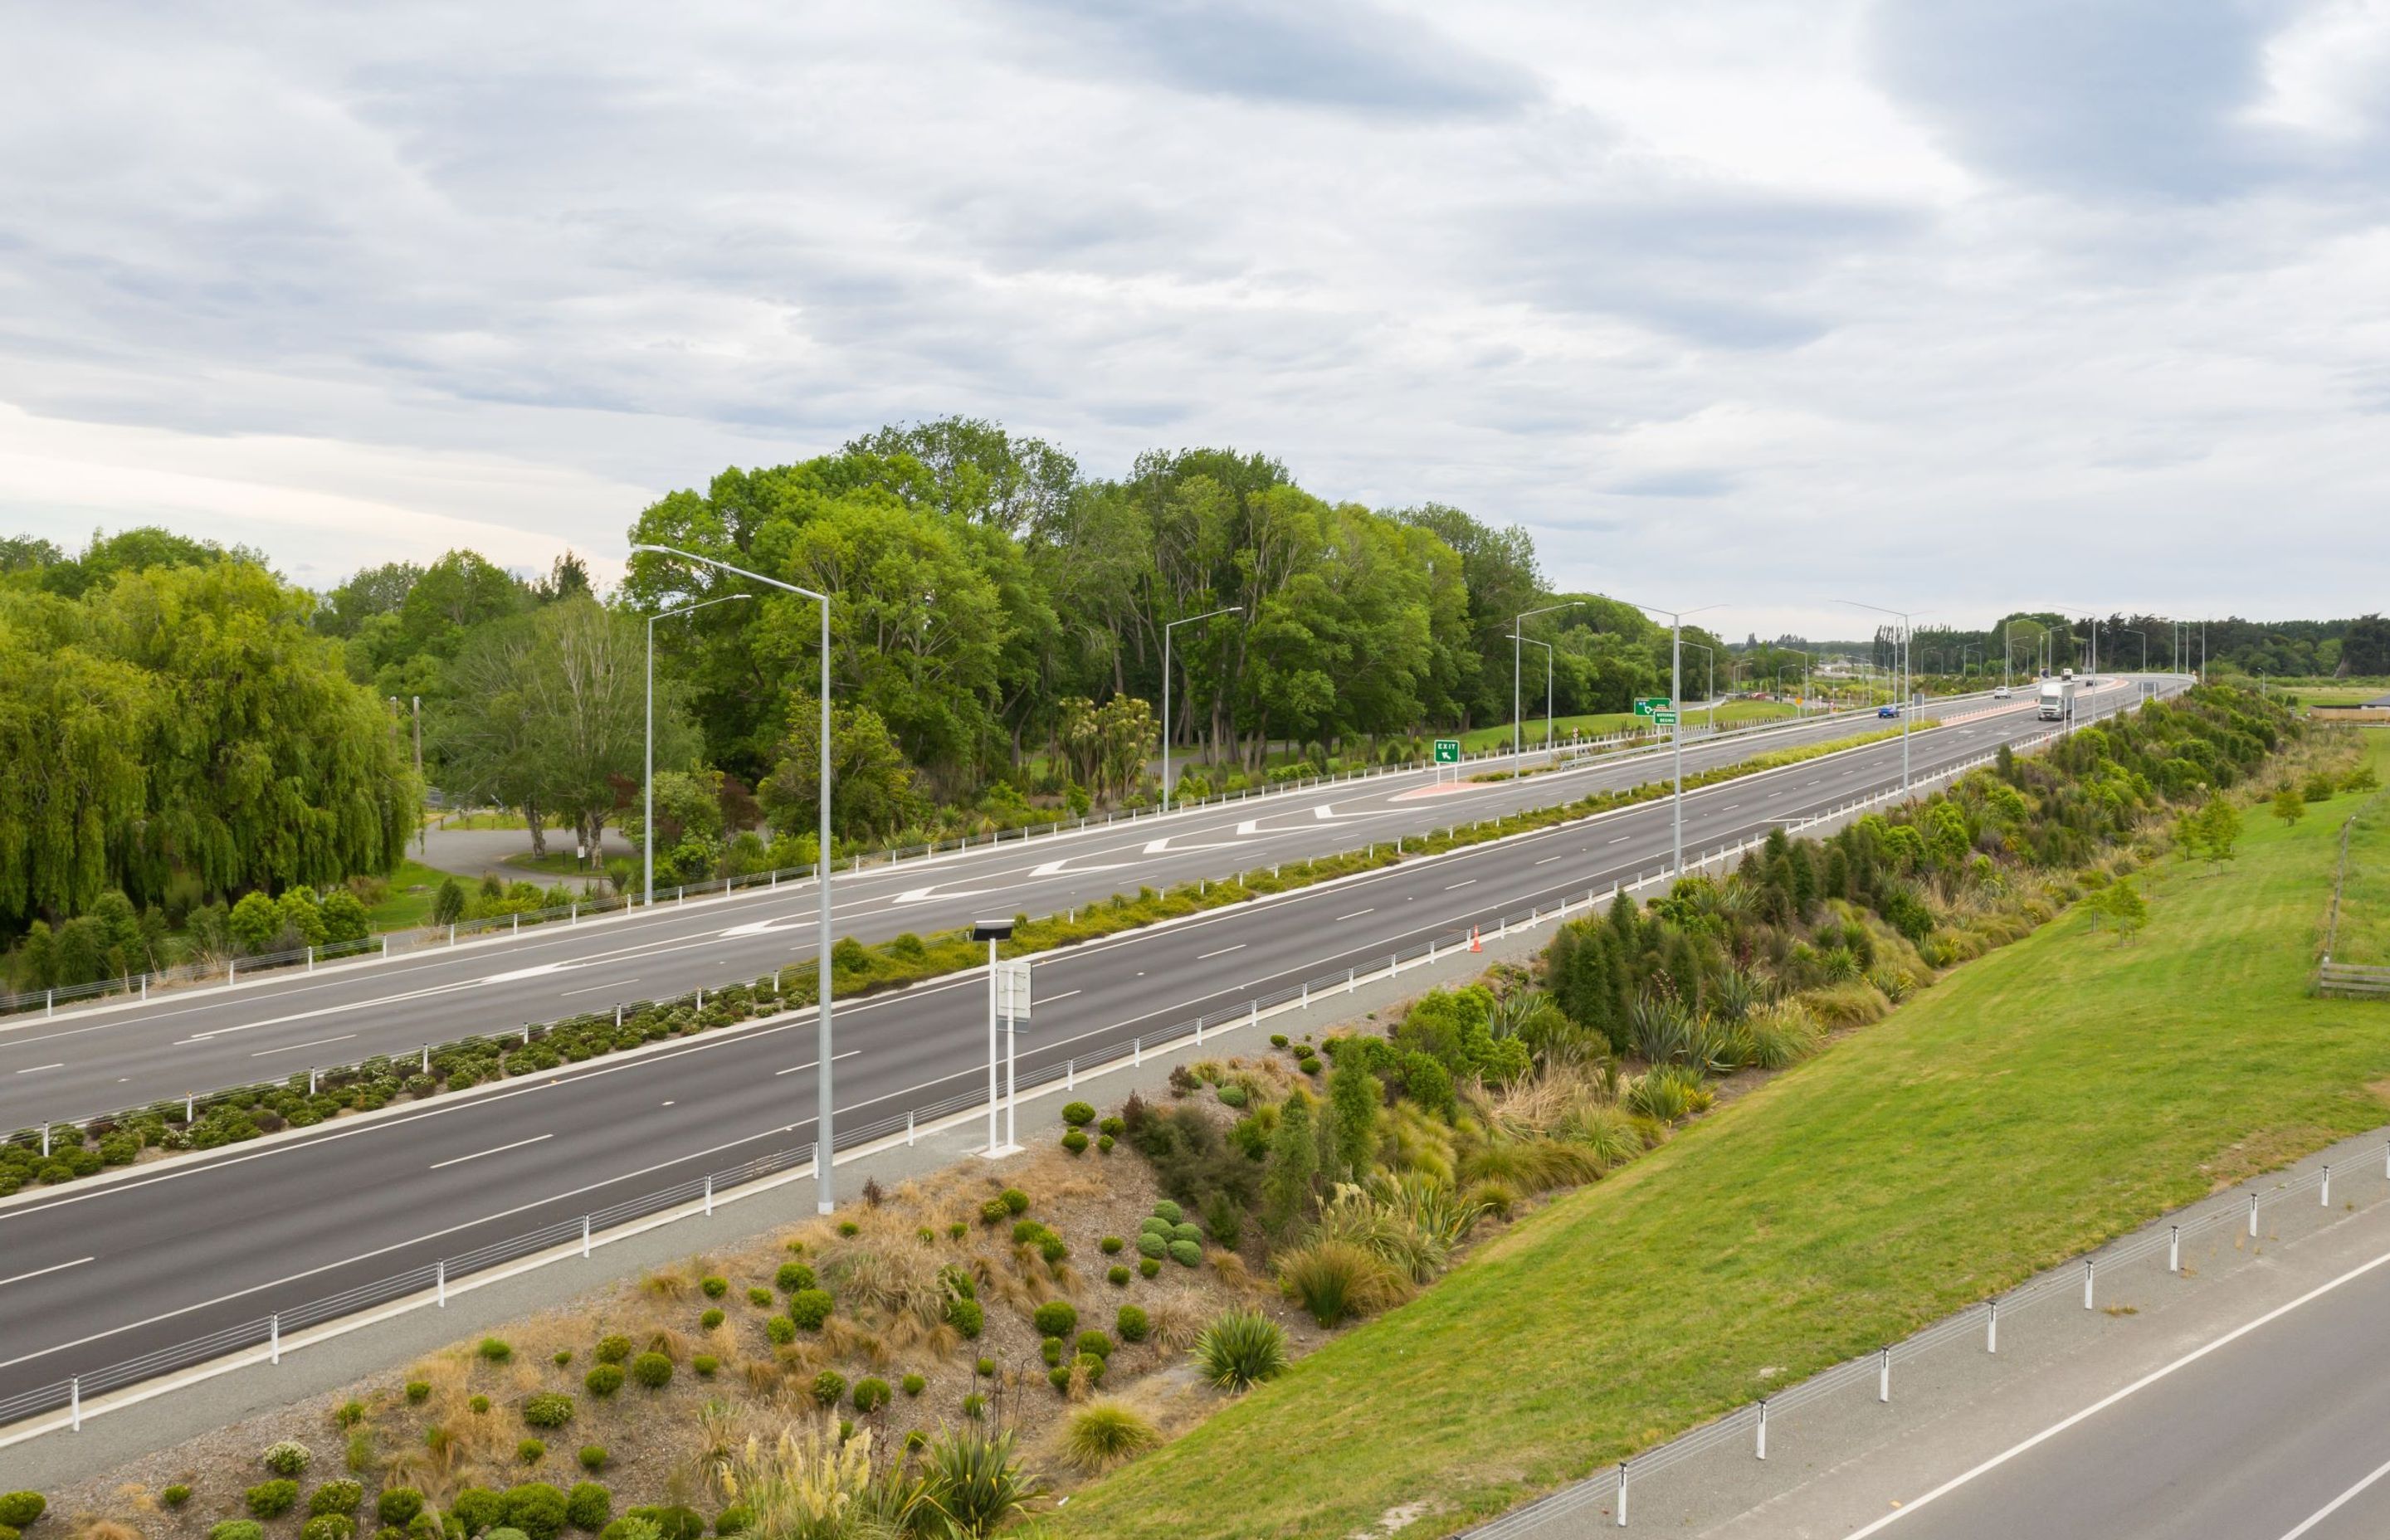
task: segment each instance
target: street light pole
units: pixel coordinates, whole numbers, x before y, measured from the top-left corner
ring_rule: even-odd
[[[1898,708],[1902,724],[1902,789],[1905,795],[1910,789],[1910,728],[1913,712],[1908,686],[1910,614],[1859,601],[1839,600],[1839,602],[1897,617],[1901,622],[1901,640],[1897,657],[1901,685]]]
[[[1553,644],[1531,638],[1524,638],[1514,634],[1514,644],[1521,643],[1537,646],[1547,651],[1547,734],[1542,746],[1548,756],[1551,753],[1553,747],[1552,687],[1554,668],[1554,650]]]
[[[686,614],[716,604],[752,598],[751,595],[741,593],[702,600],[647,618],[645,737],[645,758],[643,782],[643,905],[651,908],[654,903],[653,876],[653,852],[655,841],[653,804],[653,643],[655,622]]]
[[[1228,607],[1166,623],[1164,629],[1165,648],[1163,665],[1163,717],[1161,729],[1163,762],[1161,794],[1162,811],[1168,811],[1171,789],[1170,760],[1172,666],[1171,661],[1171,633],[1177,626],[1231,612],[1241,613],[1241,607]]]
[[[1684,615],[1700,613],[1719,606],[1710,605],[1684,610],[1671,610],[1610,596],[1605,596],[1651,614],[1667,614],[1671,622],[1671,689],[1674,785],[1673,802],[1672,873],[1681,873],[1683,852],[1683,770],[1682,752],[1683,713],[1681,697],[1681,622]]]
[[[833,995],[831,861],[832,735],[831,708],[831,598],[827,595],[687,551],[656,545],[634,544],[633,554],[658,554],[692,561],[815,600],[821,610],[819,762],[816,875],[818,889],[817,1086],[817,1122],[816,1157],[818,1213],[829,1214],[834,1208],[833,1047]]]
[[[1523,622],[1524,619],[1574,607],[1585,601],[1578,599],[1571,600],[1523,612],[1514,618],[1514,689],[1513,693],[1514,764],[1523,754],[1521,718],[1520,681]]]

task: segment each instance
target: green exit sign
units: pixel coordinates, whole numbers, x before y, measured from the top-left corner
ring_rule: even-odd
[[[1677,712],[1662,710],[1653,712],[1651,716],[1655,725],[1662,726],[1672,726],[1677,725],[1678,719]]]
[[[1461,756],[1461,746],[1459,740],[1453,738],[1437,738],[1433,745],[1434,763],[1440,764],[1459,764]]]
[[[1652,716],[1668,711],[1673,703],[1668,698],[1638,698],[1634,704],[1634,712],[1638,715]]]

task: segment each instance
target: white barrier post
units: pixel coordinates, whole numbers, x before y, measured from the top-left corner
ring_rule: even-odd
[[[2093,1259],[2086,1258],[2084,1264],[2084,1291],[2083,1304],[2086,1311],[2094,1308],[2094,1290],[2096,1267]]]
[[[278,1313],[273,1313],[269,1319],[269,1360],[271,1364],[278,1366],[280,1340]]]
[[[1066,1092],[1075,1089],[1075,1059],[1066,1059]],[[910,1116],[908,1112],[908,1131],[910,1126]],[[910,1140],[908,1132],[908,1144]]]
[[[909,1109],[907,1112],[906,1134],[906,1144],[908,1148],[913,1146],[915,1142],[915,1113]],[[709,1199],[711,1183],[709,1178]]]
[[[2170,1274],[2180,1274],[2179,1253],[2179,1233],[2180,1227],[2178,1224],[2170,1226],[2168,1270]]]
[[[1626,1527],[1628,1496],[1628,1462],[1622,1460],[1619,1465],[1619,1482],[1616,1527]]]
[[[1757,1405],[1756,1457],[1764,1462],[1767,1458],[1767,1401],[1762,1396]]]
[[[80,1376],[71,1379],[71,1430],[80,1432],[82,1420],[80,1388]]]
[[[713,1214],[713,1176],[709,1173],[704,1179],[703,1200],[703,1210],[705,1216],[710,1217]]]
[[[1133,1039],[1133,1065],[1141,1065],[1141,1036]]]
[[[584,1259],[590,1257],[591,1243],[591,1217],[585,1214],[583,1219],[581,1238],[581,1254]]]
[[[436,1262],[435,1286],[436,1290],[436,1303],[439,1307],[444,1308],[445,1301],[445,1265],[444,1259]]]
[[[2327,1162],[2321,1169],[2321,1181],[2319,1190],[2319,1206],[2329,1208],[2331,1167]]]
[[[2248,1237],[2253,1239],[2256,1238],[2258,1231],[2258,1195],[2253,1192],[2250,1196],[2248,1213]]]
[[[1249,1003],[1249,1026],[1257,1024],[1258,1017],[1258,998]]]
[[[429,1073],[430,1069],[430,1062],[428,1043],[421,1047],[420,1065],[420,1072]]]
[[[1889,1403],[1889,1393],[1890,1349],[1887,1345],[1879,1351],[1879,1403]]]

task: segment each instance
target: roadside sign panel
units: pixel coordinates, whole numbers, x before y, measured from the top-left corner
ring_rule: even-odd
[[[1674,726],[1677,721],[1677,713],[1672,711],[1655,711],[1651,715],[1655,725],[1663,726]]]
[[[1668,698],[1638,698],[1634,704],[1634,714],[1650,716],[1668,711],[1673,703]]]
[[[1460,762],[1461,747],[1459,740],[1453,738],[1436,738],[1433,745],[1434,763],[1441,764],[1456,764]]]
[[[1019,1020],[1028,1020],[1032,1013],[1032,975],[1030,963],[1025,960],[1009,960],[996,963],[996,985],[998,1015]]]

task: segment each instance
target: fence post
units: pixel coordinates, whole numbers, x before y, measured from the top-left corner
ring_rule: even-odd
[[[1628,1461],[1622,1460],[1619,1465],[1619,1483],[1616,1527],[1626,1527],[1627,1522],[1628,1483]]]
[[[2170,1226],[2169,1254],[2168,1270],[2170,1274],[2178,1274],[2180,1270],[2179,1254],[2179,1224]]]
[[[444,1308],[445,1299],[445,1266],[444,1258],[436,1262],[435,1282],[436,1291],[436,1303],[438,1307]]]
[[[2094,1289],[2096,1271],[2096,1264],[2092,1259],[2086,1257],[2084,1264],[2084,1294],[2083,1304],[2086,1311],[2094,1308]]]
[[[591,1217],[585,1214],[583,1219],[581,1239],[581,1254],[584,1259],[590,1257],[591,1243]]]
[[[278,1366],[280,1346],[279,1317],[278,1312],[271,1315],[269,1320],[269,1360],[271,1364]]]
[[[1891,1364],[1889,1345],[1879,1350],[1879,1403],[1889,1403],[1889,1374]]]
[[[1761,1397],[1757,1405],[1756,1457],[1763,1462],[1767,1457],[1767,1398]]]
[[[1999,1301],[1996,1298],[1989,1302],[1989,1312],[1986,1339],[1986,1354],[1997,1354],[1997,1336],[1998,1321]]]

